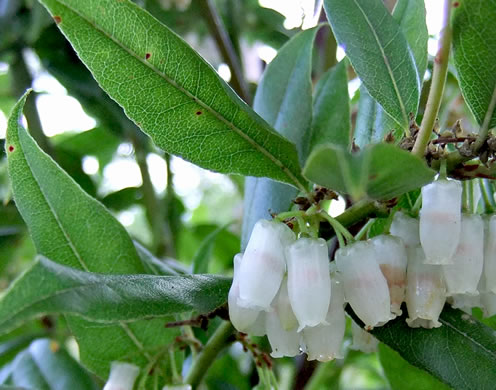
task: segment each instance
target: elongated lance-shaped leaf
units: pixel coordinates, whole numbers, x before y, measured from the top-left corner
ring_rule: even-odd
[[[317,84],[314,99],[314,106],[311,130],[311,151],[317,145],[326,143],[330,143],[343,146],[346,150],[351,146],[351,139],[350,102],[348,91],[347,68],[348,60],[343,60],[325,73],[321,78]]]
[[[330,23],[338,42],[344,49],[359,77],[366,87],[369,93],[398,124],[405,132],[408,127],[409,121],[409,114],[417,112],[420,90],[420,81],[413,56],[408,44],[397,23],[385,7],[381,0],[352,0],[344,2],[340,0],[324,0],[324,6]]]
[[[205,168],[224,173],[235,173],[260,177],[265,176],[302,188],[303,182],[294,145],[278,135],[244,103],[204,60],[179,37],[149,14],[130,1],[96,0],[40,0],[47,8],[80,57],[103,89],[123,107],[128,117],[149,135],[159,147]]]
[[[55,262],[85,271],[126,274],[144,273],[144,269],[131,240],[124,228],[107,211],[102,205],[88,195],[38,147],[32,138],[20,123],[23,106],[28,94],[25,94],[16,105],[9,119],[5,146],[8,160],[8,168],[16,204],[29,229],[38,253],[49,257]],[[145,349],[171,343],[177,332],[164,330],[162,321],[143,321],[130,324],[108,325],[97,327],[93,324],[77,318],[68,317],[68,323],[79,344],[82,362],[99,376],[107,377],[111,361],[129,357],[130,361],[140,366],[145,366],[151,358]]]
[[[454,9],[453,22],[453,41],[454,59],[460,85],[464,98],[477,120],[481,126],[487,115],[488,128],[496,127],[496,112],[494,108],[496,101],[496,74],[495,70],[496,58],[496,37],[493,26],[496,15],[496,0],[467,0],[459,2],[459,6]]]
[[[27,321],[43,314],[70,314],[79,316],[94,322],[104,323],[133,322],[144,318],[163,317],[193,311],[204,313],[211,311],[224,303],[231,283],[230,279],[219,276],[207,275],[158,276],[152,275],[107,275],[81,271],[55,263],[41,256],[33,266],[14,282],[0,300],[0,333],[5,333]]]
[[[412,54],[419,77],[420,85],[422,85],[423,77],[427,67],[427,51],[428,33],[426,23],[426,16],[424,0],[399,0],[396,4],[392,14],[399,26],[407,41],[410,50]],[[362,85],[360,91],[360,98],[355,130],[355,141],[358,146],[362,147],[369,143],[376,143],[382,141],[387,134],[392,132],[396,139],[400,139],[403,134],[403,128],[388,115],[384,111],[380,104],[375,101],[369,94],[365,87]]]
[[[493,329],[481,323],[471,316],[459,310],[454,309],[446,305],[439,319],[443,326],[434,329],[410,328],[405,321],[405,315],[392,321],[381,327],[374,328],[372,334],[397,352],[411,364],[424,370],[455,389],[493,389],[496,382],[496,335]]]
[[[280,49],[277,55],[268,66],[258,86],[254,101],[254,109],[259,114],[281,134],[296,144],[301,162],[305,161],[309,150],[311,138],[310,128],[312,116],[312,86],[311,82],[312,54],[313,45],[317,28],[298,33]],[[290,208],[292,199],[296,197],[298,191],[286,185],[269,179],[248,177],[245,182],[244,214],[242,238],[242,247],[245,246],[256,221],[263,218],[270,218],[270,212],[276,212],[286,211]]]

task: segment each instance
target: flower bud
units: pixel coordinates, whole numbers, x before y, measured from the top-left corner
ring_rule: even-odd
[[[373,335],[363,329],[353,321],[351,322],[352,336],[352,342],[351,349],[360,351],[366,353],[371,353],[376,352],[379,342]]]
[[[401,239],[393,236],[379,235],[370,240],[375,250],[377,260],[384,277],[386,278],[389,290],[391,306],[390,311],[397,315],[403,314],[400,308],[405,296],[406,277],[407,257],[405,247]]]
[[[395,212],[390,229],[390,234],[394,236],[399,237],[403,242],[406,247],[415,247],[420,245],[419,226],[419,220],[415,218],[410,217],[402,212]]]
[[[306,360],[316,360],[324,362],[332,360],[336,358],[343,358],[341,348],[345,332],[346,325],[344,307],[344,292],[342,282],[336,277],[332,277],[331,288],[331,300],[326,318],[328,325],[320,325],[313,327],[307,327],[303,329],[303,335],[304,349],[308,356]]]
[[[291,306],[299,324],[298,333],[306,326],[312,327],[324,323],[329,307],[331,292],[328,251],[326,242],[322,239],[306,238],[301,238],[286,248],[286,254],[288,270],[288,293]]]
[[[239,295],[238,304],[243,307],[261,310],[270,310],[270,304],[277,293],[284,275],[286,266],[284,250],[295,239],[295,235],[285,224],[274,221],[260,220],[255,224],[249,241],[244,254],[239,273]]]
[[[410,327],[420,327],[427,328],[440,327],[442,323],[438,322],[438,318],[443,308],[446,299],[445,296],[446,290],[442,274],[441,266],[437,265],[424,264],[425,256],[421,247],[407,249],[408,258],[406,303],[409,317],[406,321]]]
[[[242,254],[237,254],[234,258],[234,272],[233,281],[228,296],[229,317],[234,327],[241,332],[248,333],[250,327],[254,324],[258,317],[260,312],[259,310],[243,307],[237,304],[239,296],[239,275],[242,258]]]
[[[463,215],[461,223],[461,233],[459,243],[455,253],[452,258],[453,264],[443,265],[442,268],[447,290],[447,296],[457,294],[478,295],[477,287],[482,273],[484,258],[484,224],[480,215]]]
[[[390,298],[387,282],[380,269],[374,248],[370,242],[360,241],[340,249],[336,253],[336,262],[338,270],[342,276],[346,301],[349,302],[354,311],[357,315],[365,324],[367,329],[371,329],[375,326],[384,324],[392,318],[390,311]]]
[[[291,330],[284,330],[279,319],[279,315],[275,311],[265,313],[266,319],[266,330],[268,339],[272,349],[271,356],[275,358],[284,357],[293,357],[300,354],[300,335],[295,327]]]
[[[129,363],[114,361],[111,365],[110,375],[103,389],[104,390],[132,390],[134,386],[134,383],[140,371],[139,367],[135,365]]]
[[[459,181],[451,180],[439,180],[422,187],[422,206],[420,214],[420,219],[419,228],[421,244],[425,254],[426,264],[452,264],[451,259],[455,252],[459,242],[461,226],[461,204],[462,186]]]
[[[484,274],[483,278],[485,282],[485,291],[491,292],[496,294],[496,215],[492,216],[486,224],[485,244],[484,257],[484,268],[483,272]]]

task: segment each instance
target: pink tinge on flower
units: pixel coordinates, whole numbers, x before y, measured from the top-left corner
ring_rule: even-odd
[[[409,317],[406,321],[410,327],[415,327],[432,328],[442,326],[438,319],[446,300],[445,296],[446,292],[441,266],[428,264],[424,264],[425,256],[421,247],[409,248],[407,251],[408,258],[406,303]]]
[[[340,249],[336,253],[336,260],[337,268],[342,277],[346,301],[349,302],[355,313],[364,323],[368,329],[387,322],[394,317],[390,311],[390,296],[387,282],[379,266],[374,248],[370,242],[360,241]]]
[[[442,268],[448,296],[459,294],[478,295],[478,285],[482,274],[484,259],[484,224],[480,215],[462,215],[460,240],[452,259],[453,264],[443,265]]]
[[[329,307],[331,295],[331,283],[329,269],[329,262],[327,245],[324,239],[304,238],[300,238],[286,249],[288,272],[288,293],[291,306],[299,324],[298,332],[304,329],[302,328],[316,326],[320,324],[326,324],[326,317]]]
[[[383,274],[387,281],[390,295],[391,308],[391,312],[397,315],[403,314],[400,308],[405,296],[406,279],[407,257],[405,247],[401,239],[393,236],[379,235],[370,240],[376,252],[376,258]]]
[[[284,249],[294,241],[295,237],[294,233],[283,223],[272,221],[260,220],[255,225],[243,256],[239,274],[239,297],[237,302],[239,306],[252,309],[270,311],[270,305],[278,291],[286,269],[286,262]]]
[[[438,180],[423,187],[422,188],[422,207],[420,213],[420,221],[419,225],[420,241],[425,254],[425,264],[451,264],[453,256],[456,250],[460,238],[461,224],[461,204],[462,186],[460,182],[453,180]]]

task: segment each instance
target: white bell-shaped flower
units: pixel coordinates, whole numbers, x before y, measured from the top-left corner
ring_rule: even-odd
[[[296,326],[290,330],[285,330],[282,326],[276,311],[275,311],[265,313],[266,323],[266,330],[268,339],[272,349],[271,356],[275,358],[286,357],[293,357],[300,354],[300,333],[297,332]]]
[[[349,302],[354,311],[357,315],[365,324],[367,329],[371,329],[375,326],[382,325],[394,317],[390,311],[390,297],[387,282],[381,271],[373,245],[369,242],[360,241],[340,249],[336,253],[335,257],[338,270],[342,277],[346,301]]]
[[[440,327],[441,324],[438,319],[446,300],[445,296],[446,290],[440,265],[424,264],[425,256],[421,247],[407,249],[408,258],[406,303],[409,317],[406,321],[410,327],[420,327],[427,328]]]
[[[481,305],[483,310],[484,316],[485,317],[491,317],[495,315],[496,315],[496,293],[490,292],[482,292],[480,296]]]
[[[288,271],[288,293],[291,306],[299,324],[298,333],[306,326],[312,327],[326,322],[325,319],[328,311],[331,295],[331,285],[329,267],[328,249],[325,240],[321,239],[307,238],[301,238],[286,248],[286,252]]]
[[[489,292],[496,293],[496,214],[487,221],[486,220],[485,240],[484,263],[483,278],[485,282],[485,290]]]
[[[260,220],[255,225],[243,256],[239,274],[239,293],[238,304],[243,307],[252,308],[259,310],[270,310],[270,304],[278,291],[286,269],[285,253],[284,249],[294,241],[295,235],[285,224],[274,221]]]
[[[390,295],[391,308],[391,312],[397,315],[403,314],[400,308],[405,296],[407,257],[405,247],[401,239],[397,237],[384,235],[380,235],[370,239],[375,250],[378,263],[383,274],[387,281]]]
[[[480,295],[456,294],[454,294],[447,300],[453,308],[459,309],[469,314],[472,314],[472,308],[476,307],[480,307],[482,306],[481,302]]]
[[[137,377],[140,371],[139,367],[135,365],[129,363],[114,361],[111,365],[110,375],[103,389],[104,390],[132,390]]]
[[[234,272],[233,281],[228,296],[229,317],[234,327],[240,332],[249,333],[249,329],[255,322],[259,316],[260,311],[255,309],[243,307],[238,304],[239,292],[239,275],[243,254],[237,254],[234,258]]]
[[[352,336],[352,344],[350,347],[351,349],[359,351],[366,353],[371,353],[376,352],[379,342],[372,334],[366,331],[353,321],[351,322]]]
[[[290,330],[298,327],[298,321],[293,311],[290,301],[288,293],[288,280],[285,276],[278,293],[274,299],[272,305],[279,317],[279,319],[284,330]]]
[[[399,211],[394,214],[392,222],[390,227],[390,231],[391,235],[398,237],[401,239],[406,247],[415,247],[420,245],[419,226],[419,220],[411,217]]]
[[[482,274],[484,259],[484,224],[480,215],[467,215],[463,214],[461,224],[461,233],[459,243],[455,253],[452,258],[452,264],[444,265],[442,267],[444,277],[448,296],[456,294],[478,295],[477,289]]]
[[[420,219],[419,228],[421,245],[424,251],[427,264],[450,264],[459,242],[461,227],[461,206],[462,186],[459,181],[451,180],[439,180],[422,187],[422,207],[420,213]]]
[[[326,318],[328,325],[320,325],[313,327],[307,327],[303,329],[303,338],[304,350],[308,355],[307,360],[316,360],[324,362],[343,357],[341,350],[346,324],[344,308],[344,291],[342,283],[336,276],[332,278],[331,286],[331,300]]]

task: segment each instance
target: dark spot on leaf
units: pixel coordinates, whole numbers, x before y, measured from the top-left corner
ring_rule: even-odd
[[[151,57],[151,53],[146,53],[145,56],[146,61],[147,60]]]
[[[198,116],[202,114],[202,111],[198,111],[197,110],[196,115],[198,115]]]
[[[10,145],[8,148],[9,153],[10,152],[13,152],[14,150],[14,146]]]
[[[454,2],[453,4],[453,7],[456,8],[461,4],[457,1],[458,2]]]
[[[54,20],[56,24],[62,23],[61,22],[62,20],[60,16],[57,15],[53,17]]]
[[[378,175],[376,174],[371,174],[373,175],[369,175],[369,180],[371,181],[377,179]]]

